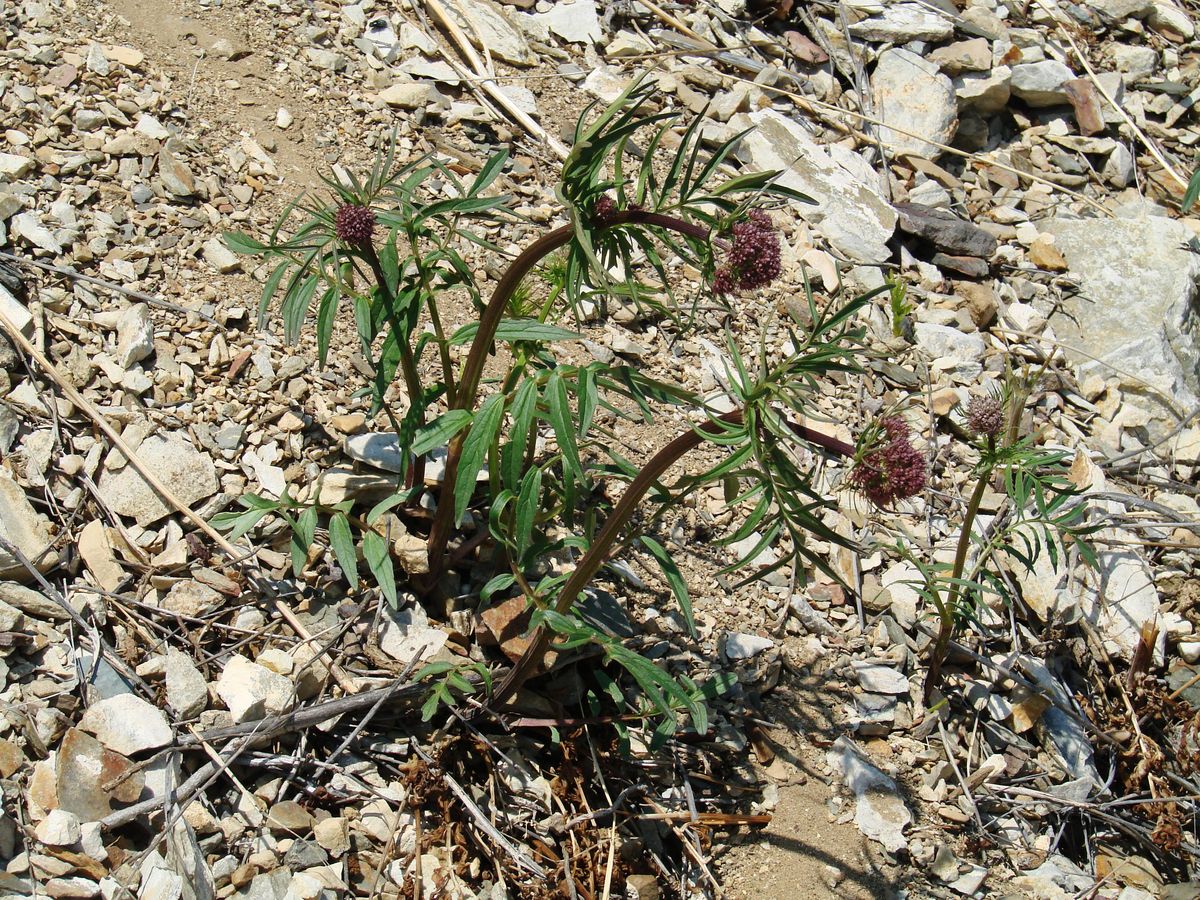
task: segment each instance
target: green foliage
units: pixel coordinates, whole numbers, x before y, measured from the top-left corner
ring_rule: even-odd
[[[492,682],[491,673],[485,664],[474,662],[454,663],[447,661],[436,661],[426,665],[416,672],[412,679],[418,682],[430,680],[433,688],[421,707],[421,722],[429,722],[436,714],[439,707],[453,708],[458,702],[456,695],[468,696],[477,692],[477,686],[466,677],[468,673],[475,673],[487,694],[492,692]]]
[[[892,324],[893,336],[898,338],[904,335],[906,327],[912,327],[910,318],[915,308],[908,296],[907,283],[897,275],[889,275],[887,279],[889,294],[889,306]]]
[[[591,643],[637,687],[636,714],[657,718],[656,743],[669,738],[683,714],[698,734],[708,730],[707,703],[725,688],[720,680],[699,686],[639,655],[577,614],[563,558],[598,568],[613,548],[640,552],[657,567],[695,637],[690,593],[670,548],[646,532],[691,493],[707,485],[722,484],[742,518],[729,542],[756,532],[783,551],[773,566],[828,566],[807,541],[846,543],[821,521],[828,506],[808,469],[795,426],[831,373],[854,373],[863,335],[856,316],[876,294],[819,303],[805,282],[808,327],[787,326],[791,350],[783,356],[727,338],[729,394],[742,416],[719,418],[697,395],[619,361],[576,364],[569,345],[583,336],[567,320],[587,303],[631,302],[669,320],[678,334],[692,324],[700,297],[680,298],[669,276],[682,260],[710,279],[735,226],[752,208],[806,198],[778,183],[776,172],[729,172],[739,134],[711,149],[701,140],[701,116],[684,125],[675,115],[650,111],[654,84],[639,78],[609,107],[589,107],[580,119],[557,193],[571,222],[516,258],[489,301],[463,254],[471,244],[498,253],[477,227],[503,224],[514,217],[509,198],[495,189],[509,161],[503,152],[490,157],[477,177],[466,182],[433,155],[398,161],[394,142],[379,154],[369,173],[324,178],[328,197],[300,197],[263,239],[233,232],[225,237],[231,249],[266,261],[259,319],[275,317],[290,342],[312,327],[322,365],[326,364],[339,318],[352,322],[371,373],[363,389],[397,434],[405,484],[418,460],[445,447],[447,472],[432,526],[416,507],[425,485],[398,491],[364,514],[350,501],[333,505],[249,496],[214,521],[237,539],[276,518],[287,522],[295,574],[308,566],[314,544],[327,545],[351,592],[374,588],[393,606],[400,595],[386,526],[397,518],[411,528],[429,528],[429,577],[409,580],[417,592],[434,593],[449,561],[449,536],[473,521],[495,549],[482,554],[470,584],[482,606],[520,592],[535,610],[535,621],[558,635],[562,649]],[[723,451],[723,459],[703,472],[651,485],[648,515],[636,526],[630,509],[617,514],[607,487],[637,479],[640,468],[622,457],[600,422],[606,412],[648,423],[668,405],[692,409],[699,437]],[[485,666],[433,664],[418,676],[437,681],[422,713],[426,720],[473,689],[469,668],[491,685]],[[465,297],[480,315],[463,324],[443,321],[450,291]],[[483,364],[498,342],[507,346],[485,395],[477,397]],[[349,206],[360,224],[367,209],[376,226],[367,239],[338,216]],[[395,381],[401,380],[409,404],[402,414],[391,401]],[[457,348],[471,346],[465,365],[456,361]],[[604,695],[625,702],[614,681]],[[598,215],[601,197],[617,217]]]
[[[1200,197],[1200,169],[1197,169],[1192,175],[1187,186],[1181,205],[1181,209],[1184,214],[1188,213]]]

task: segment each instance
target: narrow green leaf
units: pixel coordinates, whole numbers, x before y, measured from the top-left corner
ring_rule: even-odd
[[[1200,167],[1192,175],[1190,179],[1183,198],[1181,206],[1182,212],[1188,213],[1193,205],[1200,199]]]
[[[555,433],[559,448],[562,454],[565,468],[572,478],[581,481],[583,474],[571,414],[566,386],[559,372],[555,371],[547,381],[544,395],[548,408],[550,421]]]
[[[542,473],[540,468],[534,467],[528,471],[522,481],[521,488],[517,501],[514,540],[517,560],[523,557],[531,542],[532,531],[541,495]]]
[[[506,590],[515,583],[515,576],[509,573],[505,573],[493,577],[482,588],[480,594],[480,600],[486,604],[495,593]]]
[[[373,530],[364,533],[362,543],[364,558],[380,589],[390,606],[394,609],[399,605],[393,565],[387,540]]]
[[[476,486],[476,478],[481,469],[498,430],[504,413],[504,394],[497,393],[488,397],[478,408],[462,446],[462,450],[454,484],[454,520],[456,525],[460,523]]]
[[[582,335],[571,330],[529,319],[503,319],[499,324],[496,331],[496,341],[513,342],[521,341],[544,342],[575,340],[581,339]],[[479,323],[474,321],[458,329],[449,339],[449,345],[454,346],[467,344],[473,341],[478,331]]]
[[[498,177],[509,158],[508,150],[502,150],[495,153],[489,158],[472,183],[468,191],[468,196],[474,197],[491,185],[494,180]]]
[[[680,570],[667,550],[655,540],[643,534],[639,539],[659,564],[680,607],[690,634],[694,639],[698,637],[695,627],[688,588]]]
[[[471,412],[460,409],[452,409],[419,429],[414,439],[411,449],[413,454],[418,456],[423,455],[436,448],[444,446],[457,434],[471,423]]]
[[[509,410],[512,421],[509,440],[504,446],[501,456],[501,476],[503,485],[513,491],[517,490],[518,483],[521,477],[521,471],[531,441],[535,439],[534,416],[536,411],[537,385],[535,378],[526,378],[521,384],[515,393]]]
[[[261,296],[258,313],[258,324],[261,329],[266,325],[266,315],[271,302],[278,290],[282,280],[292,266],[292,261],[285,259],[277,265],[265,283]]]
[[[328,529],[331,547],[340,567],[344,573],[351,590],[356,590],[358,585],[357,558],[354,542],[348,518],[344,513],[337,513],[331,518]]]
[[[256,240],[241,232],[223,232],[223,239],[227,247],[235,253],[246,255],[254,255],[259,254],[268,249],[267,245]]]

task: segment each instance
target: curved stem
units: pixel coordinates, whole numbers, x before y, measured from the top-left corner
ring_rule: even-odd
[[[499,281],[480,319],[479,327],[460,375],[456,397],[452,408],[470,410],[474,408],[479,385],[487,358],[491,353],[496,331],[514,293],[524,279],[543,258],[571,242],[575,232],[574,225],[565,225],[543,235],[513,260]],[[469,428],[458,434],[449,444],[445,470],[436,514],[427,544],[430,569],[428,583],[433,584],[444,569],[444,554],[453,526],[453,496],[459,459]],[[661,227],[699,240],[708,240],[709,234],[706,229],[678,218],[641,211],[626,211],[615,214],[596,226],[598,231],[633,224]]]
[[[939,608],[939,632],[931,655],[930,666],[924,688],[924,701],[928,704],[932,691],[940,680],[942,668],[954,631],[955,609],[957,604],[974,522],[976,518],[993,469],[989,467],[979,475],[967,507],[956,550],[947,599]],[[988,458],[993,457],[995,452],[995,436],[988,436]]]
[[[586,553],[558,595],[554,608],[557,613],[566,613],[608,557],[610,551],[646,493],[675,462],[702,443],[706,434],[719,434],[722,428],[715,422],[707,422],[678,436],[654,455],[631,482]],[[493,704],[502,703],[514,694],[538,668],[549,646],[551,634],[541,626],[527,650],[498,686],[492,699]],[[854,448],[844,442],[804,426],[787,423],[794,433],[838,455],[853,456]],[[718,417],[719,422],[736,425],[743,421],[743,410],[736,410]]]

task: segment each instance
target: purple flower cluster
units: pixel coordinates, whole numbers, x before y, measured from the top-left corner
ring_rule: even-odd
[[[732,225],[733,240],[725,258],[724,264],[715,270],[712,287],[716,294],[729,294],[736,290],[752,290],[770,284],[780,275],[782,269],[779,238],[778,233],[767,214],[761,210],[751,210],[746,219]]]
[[[593,213],[596,220],[600,222],[604,222],[615,214],[617,210],[616,202],[613,198],[607,195],[601,195],[595,202],[593,208]]]
[[[354,204],[342,204],[337,210],[335,217],[335,232],[337,237],[347,244],[360,247],[370,245],[376,222],[375,214],[370,208]]]
[[[858,460],[850,475],[850,482],[865,494],[870,501],[880,507],[890,506],[897,501],[916,495],[924,489],[926,482],[926,462],[924,456],[912,445],[910,427],[898,416],[888,416],[879,421],[879,436]]]
[[[966,416],[967,425],[976,436],[989,437],[998,434],[1003,427],[1004,421],[1002,406],[999,400],[992,395],[972,397]]]

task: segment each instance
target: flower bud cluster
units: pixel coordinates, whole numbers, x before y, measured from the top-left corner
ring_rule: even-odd
[[[729,294],[736,290],[752,290],[768,285],[778,278],[782,270],[779,236],[768,215],[761,210],[751,210],[746,219],[732,225],[732,243],[721,266],[715,271],[712,288],[716,294]]]
[[[865,494],[870,501],[879,507],[889,507],[897,501],[919,494],[926,485],[926,459],[912,444],[910,427],[898,416],[888,416],[879,421],[879,437],[858,460],[850,476],[851,483]]]
[[[370,245],[376,222],[376,218],[374,213],[370,208],[354,204],[342,204],[337,210],[335,217],[335,234],[341,241],[352,246],[362,247]]]

